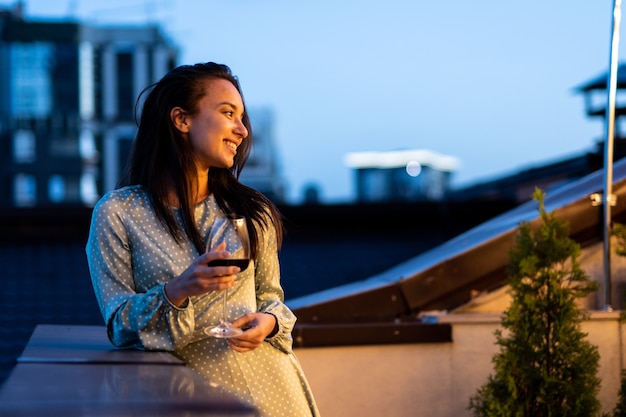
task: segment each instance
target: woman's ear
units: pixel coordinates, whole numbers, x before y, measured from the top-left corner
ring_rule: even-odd
[[[188,133],[190,125],[189,122],[189,118],[187,114],[181,107],[176,107],[171,110],[170,115],[171,120],[174,126],[182,133]]]

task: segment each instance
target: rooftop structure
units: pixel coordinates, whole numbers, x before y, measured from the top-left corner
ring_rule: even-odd
[[[360,152],[347,154],[345,160],[346,165],[354,170],[357,200],[361,202],[402,201],[435,201],[443,199],[450,187],[451,174],[458,168],[459,162],[457,158],[427,150],[402,150],[383,152]]]

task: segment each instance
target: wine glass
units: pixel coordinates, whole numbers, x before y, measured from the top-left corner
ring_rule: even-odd
[[[208,263],[209,266],[238,266],[241,273],[249,266],[250,260],[250,241],[245,217],[233,214],[228,214],[223,223],[215,224],[211,231],[211,236],[208,247],[215,241],[226,241],[226,248],[231,254],[231,258],[215,260]],[[240,335],[243,331],[238,328],[231,327],[227,319],[227,307],[228,289],[223,290],[222,313],[222,317],[218,325],[205,329],[205,332],[210,336],[218,338],[228,338]]]

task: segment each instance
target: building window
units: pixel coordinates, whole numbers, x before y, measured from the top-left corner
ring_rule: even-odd
[[[17,174],[14,178],[14,201],[16,206],[21,207],[30,207],[36,205],[36,181],[34,175],[24,174]]]
[[[90,161],[96,161],[98,155],[98,151],[96,147],[94,134],[92,130],[87,129],[83,129],[80,131],[79,142],[79,149],[80,155],[83,160]]]
[[[123,175],[129,160],[132,151],[133,139],[129,137],[120,137],[118,140],[118,152],[117,156],[118,164],[117,179],[121,178]]]
[[[52,107],[52,82],[49,68],[54,59],[52,46],[47,43],[36,42],[32,43],[19,43],[15,42],[11,49],[10,65],[11,83],[11,96],[15,101],[12,109],[14,115],[24,117],[47,117]]]
[[[36,159],[36,139],[34,134],[32,131],[19,129],[19,130],[15,131],[13,138],[13,158],[16,163],[33,163]]]
[[[388,175],[388,170],[364,169],[359,172],[361,182],[360,193],[360,197],[361,201],[370,201],[368,202],[383,201],[389,199],[389,194],[388,190],[389,186]]]
[[[99,198],[96,181],[96,170],[94,169],[90,172],[86,172],[81,176],[80,183],[80,187],[81,201],[85,204],[89,206],[93,206],[97,202]]]
[[[53,175],[49,178],[48,185],[48,197],[51,202],[56,203],[63,202],[65,198],[66,192],[65,179],[60,175]]]
[[[75,158],[80,156],[80,144],[73,131],[65,135],[56,135],[49,139],[49,156],[55,159],[58,158]]]
[[[117,56],[117,88],[118,118],[125,120],[133,120],[134,100],[134,86],[133,55],[130,53],[119,53]]]

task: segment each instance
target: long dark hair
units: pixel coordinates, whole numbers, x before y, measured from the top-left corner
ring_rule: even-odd
[[[224,79],[230,81],[237,89],[243,99],[239,82],[226,65],[210,62],[191,65],[182,65],[171,70],[159,81],[143,90],[137,101],[137,109],[142,98],[146,94],[138,124],[138,129],[127,166],[117,187],[139,184],[148,193],[157,216],[176,240],[180,243],[186,234],[200,254],[205,252],[206,244],[201,236],[194,219],[194,193],[197,183],[194,152],[188,141],[183,140],[182,136],[171,120],[170,113],[173,108],[180,107],[191,115],[198,113],[198,103],[206,93],[206,79]],[[208,189],[214,196],[221,209],[227,213],[236,213],[247,217],[253,258],[257,255],[260,236],[258,232],[264,227],[275,227],[277,236],[277,245],[281,246],[283,233],[282,217],[276,206],[261,193],[239,182],[238,178],[250,154],[253,135],[248,115],[245,111],[242,121],[249,133],[238,149],[231,168],[209,168]],[[179,226],[167,202],[168,192],[173,185],[182,212],[183,230]]]

